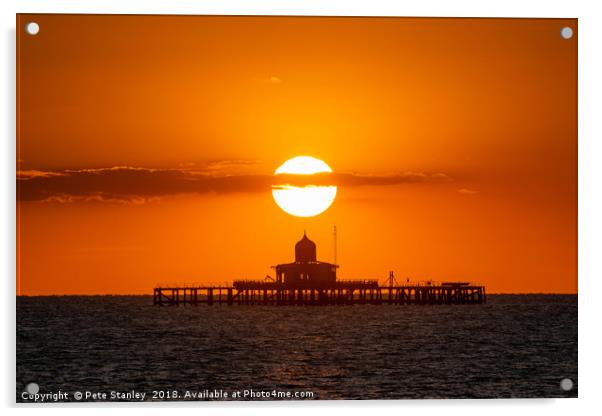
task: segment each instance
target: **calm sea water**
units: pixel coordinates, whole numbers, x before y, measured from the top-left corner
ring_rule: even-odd
[[[315,399],[496,398],[523,397],[577,397],[577,296],[491,295],[486,305],[422,306],[375,306],[365,305],[318,307],[215,306],[154,307],[151,297],[21,297],[17,299],[17,401],[23,401],[21,394],[30,382],[38,383],[41,392],[146,392],[145,400],[152,399],[153,391],[177,391],[180,400],[187,390],[192,393],[225,392],[312,392]],[[571,378],[575,385],[571,391],[563,391],[559,384],[563,378]]]

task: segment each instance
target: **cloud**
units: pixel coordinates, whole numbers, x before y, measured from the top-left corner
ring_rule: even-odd
[[[46,202],[69,203],[78,202],[104,202],[122,205],[139,205],[159,201],[161,197],[145,197],[134,195],[112,195],[99,192],[100,193],[92,193],[83,195],[61,194],[52,195],[41,201]]]
[[[283,185],[302,186],[315,185],[335,185],[345,187],[372,186],[386,186],[426,182],[436,182],[449,181],[450,179],[447,175],[441,174],[432,174],[413,172],[406,172],[397,174],[381,175],[369,175],[354,173],[323,173],[311,175],[291,175],[281,174],[274,177],[274,186]]]
[[[267,84],[279,84],[283,82],[283,80],[277,76],[273,75],[270,76],[266,78],[256,79],[254,80],[257,82]]]
[[[479,192],[475,190],[465,189],[467,188],[462,188],[457,191],[458,193],[466,195],[473,195],[478,193]]]
[[[240,173],[247,172],[256,167],[262,161],[250,159],[249,160],[239,159],[235,160],[221,160],[211,161],[197,166],[200,170],[201,168],[201,172],[210,172],[214,174],[222,173],[223,174],[236,174]]]
[[[364,175],[353,173],[342,173],[307,175],[226,174],[221,173],[224,166],[230,166],[232,163],[225,162],[199,168],[157,169],[122,166],[106,168],[53,171],[17,171],[17,198],[21,201],[40,201],[65,203],[74,202],[107,202],[123,204],[141,204],[158,200],[162,197],[183,194],[224,194],[238,192],[268,192],[272,187],[282,185],[302,186],[311,185],[335,185],[345,187],[370,186],[386,186],[426,182],[438,182],[451,180],[446,175],[409,172],[389,175]]]
[[[120,166],[116,167],[95,169],[66,170],[58,172],[45,172],[48,174],[24,175],[20,171],[17,175],[17,198],[22,201],[54,201],[58,202],[91,201],[144,201],[168,195],[196,193],[224,193],[240,191],[259,191],[269,187],[271,178],[265,175],[242,175],[216,176],[189,169],[152,169]]]
[[[17,179],[31,179],[37,177],[42,177],[61,176],[65,173],[47,171],[33,170],[23,170],[17,172]]]

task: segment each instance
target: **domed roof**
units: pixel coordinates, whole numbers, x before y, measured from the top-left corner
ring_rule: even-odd
[[[295,248],[295,262],[313,262],[317,261],[316,250],[316,244],[308,238],[304,231],[304,235],[302,239],[296,243]]]
[[[311,240],[307,237],[306,232],[304,232],[304,235],[302,239],[296,243],[296,248],[301,247],[310,247],[315,248],[316,246],[316,244]]]

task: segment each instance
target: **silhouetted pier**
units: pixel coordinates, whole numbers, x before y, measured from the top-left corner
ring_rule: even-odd
[[[265,280],[235,280],[231,286],[159,285],[154,289],[154,305],[222,305],[341,305],[364,304],[380,305],[387,304],[393,305],[480,304],[485,303],[486,297],[484,286],[463,282],[451,282],[436,284],[431,281],[412,284],[398,284],[391,270],[387,284],[382,285],[376,280],[339,280],[336,275],[339,265],[316,260],[316,244],[304,233],[303,238],[295,244],[295,262],[273,265],[276,273],[275,279],[267,276]]]
[[[154,305],[272,305],[281,306],[304,305],[352,305],[356,304],[385,305],[441,305],[464,304],[482,304],[486,302],[486,294],[484,286],[470,284],[465,282],[434,285],[423,284],[396,286],[379,286],[377,281],[340,282],[337,286],[320,288],[287,287],[270,282],[256,282],[250,281],[243,285],[229,286],[193,286],[155,287],[154,292]]]

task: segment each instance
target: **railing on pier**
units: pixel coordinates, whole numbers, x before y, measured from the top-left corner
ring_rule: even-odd
[[[374,285],[370,282],[366,284],[347,284],[343,280],[333,287],[311,288],[289,287],[271,282],[241,287],[225,286],[184,286],[180,285],[171,287],[159,286],[154,289],[153,304],[158,305],[197,305],[201,304],[212,305],[347,305],[355,304],[389,305],[425,305],[480,304],[486,303],[486,294],[484,286],[467,284],[382,286]]]

